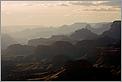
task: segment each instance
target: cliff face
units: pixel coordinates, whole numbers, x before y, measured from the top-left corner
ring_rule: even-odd
[[[120,41],[121,37],[121,21],[114,21],[111,26],[110,30],[106,31],[102,34],[102,36],[106,36],[114,39],[119,39]]]
[[[72,33],[70,37],[74,40],[80,41],[83,40],[88,40],[93,39],[97,37],[97,34],[96,34],[92,32],[86,28],[84,28],[79,30],[78,30],[73,33]]]

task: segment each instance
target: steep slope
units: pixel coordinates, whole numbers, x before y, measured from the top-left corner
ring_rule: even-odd
[[[90,24],[91,26],[86,29],[88,29],[95,33],[99,35],[106,31],[110,29],[111,27],[112,22],[107,22],[109,23],[96,23],[93,25],[94,24]]]
[[[115,39],[116,39],[120,40],[121,38],[121,21],[114,21],[111,26],[110,30],[104,32],[101,36],[106,37],[104,36],[109,37]]]
[[[86,28],[85,28],[78,30],[71,34],[70,37],[74,40],[80,41],[83,40],[88,40],[93,39],[97,37],[97,34],[96,34],[92,32]]]

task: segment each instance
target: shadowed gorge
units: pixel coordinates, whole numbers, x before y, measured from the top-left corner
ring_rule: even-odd
[[[85,28],[83,28],[76,30],[68,35],[52,35],[51,37],[47,38],[40,38],[28,40],[28,44],[26,45],[21,44],[17,43],[14,43],[13,39],[7,40],[13,42],[13,44],[10,44],[6,49],[2,49],[2,59],[1,61],[2,65],[1,69],[2,75],[2,80],[5,81],[120,81],[121,79],[121,21],[113,21],[110,26],[108,30],[105,31],[101,34],[97,34],[91,31],[89,28],[91,28],[90,25],[86,25]]]
[[[40,1],[36,0],[32,1],[16,1],[2,0],[1,3],[1,81],[42,81],[121,81],[121,0],[71,0],[67,1],[63,0],[52,1],[44,0]]]

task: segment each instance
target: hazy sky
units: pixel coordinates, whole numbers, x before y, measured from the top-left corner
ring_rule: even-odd
[[[71,24],[75,22],[106,22],[121,19],[121,13],[120,4],[120,0],[99,0],[101,1],[95,0],[83,0],[79,1],[1,1],[1,7],[2,15],[1,13],[2,21],[2,26],[15,25],[33,25],[50,26],[59,26],[65,24]]]

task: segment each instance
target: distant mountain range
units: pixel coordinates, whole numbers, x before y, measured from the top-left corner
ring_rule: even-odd
[[[42,45],[40,44],[45,45],[49,45],[57,41],[68,41],[72,43],[76,43],[77,41],[88,40],[93,39],[97,37],[97,34],[93,33],[89,30],[85,28],[81,28],[83,29],[77,30],[75,32],[68,36],[69,35],[53,35],[53,36],[49,38],[45,38],[33,39],[28,41],[28,45],[37,46],[38,45]]]
[[[76,23],[69,25],[64,25],[56,28],[50,27],[51,28],[42,27],[44,28],[39,28],[39,25],[38,28],[28,29],[26,29],[22,31],[14,32],[9,33],[11,34],[7,34],[5,35],[9,36],[8,39],[9,39],[9,37],[12,37],[12,39],[15,39],[13,40],[18,42],[18,43],[27,44],[27,41],[29,44],[30,45],[34,40],[35,39],[37,40],[37,42],[35,41],[36,42],[35,45],[38,44],[39,40],[41,45],[41,43],[44,44],[49,44],[55,42],[53,41],[58,41],[60,40],[65,41],[69,41],[73,43],[76,43],[74,42],[75,38],[76,40],[79,39],[90,39],[91,37],[91,40],[94,36],[94,39],[97,35],[97,34],[99,35],[106,31],[110,29],[112,23],[93,23],[89,24],[85,23]],[[8,46],[9,46],[8,44],[12,42],[10,41],[12,40],[8,41],[10,40],[7,40],[7,38],[8,37],[4,36],[2,38],[2,47],[3,49],[7,47]],[[79,31],[87,31],[87,33],[83,32],[86,34],[80,34],[79,36],[78,32],[82,33]],[[87,30],[84,29],[84,30],[81,28],[86,28]],[[50,37],[50,40],[48,39],[48,42],[47,39],[48,38]],[[20,26],[20,30],[21,28],[23,26]],[[82,38],[77,38],[80,37],[81,37],[82,35]],[[15,42],[13,43],[11,44],[17,43],[16,42]],[[6,31],[5,31],[6,33],[8,32]],[[5,37],[6,37],[6,39],[4,39]],[[73,41],[72,39],[74,38],[74,39]],[[33,27],[35,26],[30,26]],[[31,40],[32,38],[33,40]],[[41,39],[38,39],[39,38]],[[29,40],[29,43],[28,41]]]
[[[69,35],[76,31],[77,30],[79,30],[83,28],[86,28],[87,25],[88,26],[89,24],[89,27],[87,27],[88,31],[89,30],[94,33],[98,34],[102,34],[102,33],[110,28],[111,23],[107,22],[109,23],[88,23],[90,24],[86,23],[76,23],[69,25],[64,25],[57,27],[49,27],[33,26],[19,26],[3,27],[2,33],[7,33],[12,37],[18,41],[18,42],[23,44],[27,44],[27,41],[32,39],[41,38],[48,38],[52,36],[53,35]],[[10,33],[9,30],[6,29],[8,28],[12,28],[11,29]],[[33,29],[28,29],[26,28],[30,28],[29,27]],[[23,29],[25,30],[22,30]]]
[[[70,35],[53,35],[52,37],[48,38],[43,38],[33,39],[28,41],[28,45],[24,46],[26,45],[13,45],[14,48],[10,48],[12,47],[12,45],[7,48],[7,52],[10,51],[9,53],[11,53],[12,50],[12,53],[17,51],[19,50],[23,50],[22,51],[24,50],[22,49],[27,50],[23,48],[25,48],[28,47],[27,52],[29,48],[29,47],[33,46],[38,47],[39,45],[42,49],[39,49],[39,51],[41,50],[46,51],[43,53],[48,53],[48,55],[51,54],[52,51],[53,52],[57,51],[58,47],[60,47],[64,47],[61,49],[59,48],[59,50],[65,49],[64,50],[64,51],[61,52],[63,52],[66,50],[69,51],[68,53],[76,49],[74,49],[73,45],[78,45],[75,47],[81,46],[81,47],[85,46],[86,48],[98,46],[102,46],[115,45],[119,43],[120,42],[121,26],[121,21],[114,21],[112,24],[110,29],[104,32],[100,35],[98,35],[94,33],[89,30],[87,29],[89,28],[84,28],[77,30]],[[52,47],[54,47],[53,51],[52,48],[51,48],[51,52],[50,51],[47,51],[43,50],[44,49],[42,48],[49,50],[50,50],[50,47]],[[67,49],[72,46],[73,49],[71,50],[67,50]],[[66,46],[70,46],[68,47],[66,49]],[[29,53],[31,50],[33,49],[29,50]],[[20,53],[22,52],[20,51],[19,51]],[[18,49],[18,50],[14,50],[17,49]],[[88,27],[87,25],[86,27]],[[10,41],[9,39],[8,41]],[[35,48],[37,49],[39,48]],[[75,52],[77,51],[73,51]],[[17,47],[18,46],[20,47]],[[26,52],[25,53],[26,55]],[[70,54],[71,56],[71,53]]]
[[[121,74],[121,21],[113,21],[108,30],[105,31],[101,34],[96,34],[87,28],[91,28],[91,26],[87,24],[84,28],[78,29],[71,33],[67,35],[54,35],[49,38],[41,38],[33,39],[29,40],[27,45],[17,44],[13,44],[7,47],[6,49],[2,50],[2,80],[24,80],[22,81],[29,80],[36,80],[41,81],[46,80],[69,80],[76,80],[83,81],[90,80],[94,81],[103,80],[111,81],[116,80],[120,80]],[[10,41],[12,40],[7,40]]]

